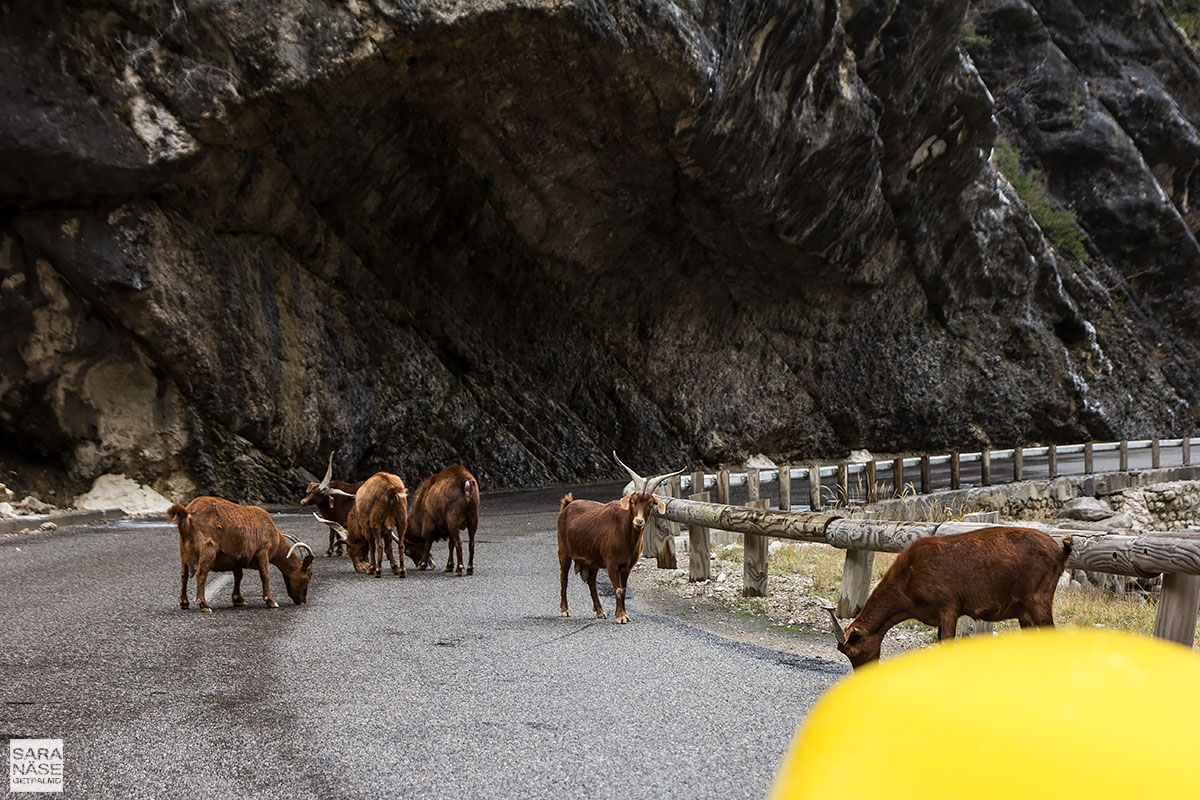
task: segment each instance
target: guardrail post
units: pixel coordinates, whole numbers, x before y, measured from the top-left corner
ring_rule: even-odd
[[[877,499],[876,472],[876,465],[874,460],[865,462],[866,503],[874,503]]]
[[[980,464],[981,466],[981,484],[987,486],[991,484],[991,448],[986,447],[981,450]]]
[[[812,512],[823,510],[823,500],[821,492],[820,465],[815,463],[808,464],[809,505]]]
[[[1128,440],[1122,440],[1119,444],[1119,471],[1123,472],[1128,471]]]
[[[951,453],[950,472],[951,489],[956,490],[960,489],[960,454],[956,452]]]
[[[1057,477],[1057,445],[1052,444],[1048,446],[1047,455],[1048,478],[1053,479]]]
[[[1186,645],[1190,648],[1193,646],[1198,610],[1200,610],[1200,576],[1171,573],[1164,573],[1162,591],[1155,623],[1154,636]]]
[[[701,493],[705,491],[704,482],[704,472],[701,470],[691,472],[691,493]]]
[[[752,501],[760,500],[761,495],[761,477],[758,468],[747,468],[747,500]]]
[[[654,544],[653,554],[656,558],[658,569],[677,569],[677,561],[675,547],[675,537],[680,535],[680,523],[670,521],[665,530],[657,529],[658,539]],[[673,498],[681,498],[681,481],[679,476],[674,476],[668,482],[668,495]]]
[[[1013,482],[1019,482],[1023,480],[1023,448],[1019,445],[1014,447],[1013,456]]]
[[[904,473],[903,458],[899,457],[892,460],[892,472],[894,491],[895,497],[902,497],[904,489]]]
[[[1093,443],[1089,441],[1084,446],[1084,473],[1089,475],[1094,473],[1093,447]]]
[[[717,503],[727,505],[730,503],[730,474],[728,469],[722,469],[718,472],[717,479]]]
[[[1152,468],[1157,469],[1160,467],[1160,440],[1156,435],[1151,442],[1151,446]]]
[[[768,549],[768,537],[747,533],[743,535],[744,556],[743,593],[745,597],[766,597],[768,592],[768,575],[767,571]],[[769,501],[761,499],[751,499],[746,505],[750,508],[766,510]]]
[[[930,459],[929,455],[922,455],[920,467],[921,485],[921,494],[928,494],[932,492]]]
[[[836,613],[841,619],[852,619],[860,613],[870,593],[875,552],[868,550],[851,550],[846,551]],[[879,517],[879,512],[867,512],[867,519],[875,519]]]
[[[848,478],[849,474],[849,464],[844,461],[837,464],[837,494],[836,503],[841,503],[848,507],[850,506],[849,482]]]
[[[1181,449],[1182,451],[1181,456],[1181,461],[1183,466],[1190,466],[1190,434],[1185,432],[1182,440]]]
[[[779,489],[779,509],[783,511],[791,511],[791,464],[786,464],[780,468]]]
[[[709,533],[708,528],[694,524],[689,524],[689,582],[696,582],[711,580],[711,567]],[[706,490],[689,495],[689,500],[709,503],[710,494]]]

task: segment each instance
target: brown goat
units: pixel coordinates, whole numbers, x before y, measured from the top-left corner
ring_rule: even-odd
[[[884,634],[897,623],[912,618],[937,628],[939,641],[954,638],[959,617],[964,615],[991,622],[1015,618],[1022,627],[1053,626],[1052,599],[1072,548],[1072,536],[1064,536],[1061,547],[1050,535],[1029,528],[992,527],[964,533],[918,539],[904,548],[868,598],[861,612],[844,630],[829,607],[839,651],[847,657],[854,668],[878,659]]]
[[[419,485],[412,504],[405,536],[407,546],[414,549],[410,556],[420,570],[432,568],[431,548],[434,541],[448,539],[449,553],[445,572],[453,570],[457,554],[456,575],[463,576],[463,556],[460,532],[465,527],[469,535],[469,558],[465,574],[472,575],[476,532],[478,525],[480,497],[478,483],[474,476],[463,465],[453,465],[426,479]]]
[[[214,497],[197,497],[186,507],[176,502],[167,511],[168,519],[177,525],[180,534],[181,582],[180,608],[189,608],[187,589],[189,574],[196,574],[196,599],[198,607],[205,612],[212,611],[205,597],[205,584],[209,571],[232,571],[234,575],[233,606],[246,605],[240,589],[243,568],[254,567],[260,574],[264,600],[269,607],[278,608],[269,588],[268,564],[274,565],[281,571],[289,597],[297,604],[306,604],[308,585],[312,576],[313,553],[307,545],[280,532],[267,512],[257,506],[244,506]],[[292,554],[298,549],[308,552],[302,559]]]
[[[407,526],[407,489],[399,477],[390,473],[378,472],[366,481],[357,492],[354,507],[348,518],[348,549],[356,571],[368,573],[380,578],[383,555],[385,551],[393,572],[401,577],[407,576],[404,564],[405,547],[403,533]],[[396,540],[399,550],[399,564],[393,555],[392,538]]]
[[[606,569],[616,597],[615,621],[622,624],[630,621],[624,605],[628,575],[640,557],[645,526],[655,508],[661,512],[665,510],[665,500],[654,496],[653,492],[659,484],[682,471],[643,478],[628,467],[614,454],[615,459],[633,478],[633,491],[620,499],[605,504],[586,500],[574,500],[571,493],[563,497],[557,523],[561,589],[560,614],[564,617],[570,616],[566,593],[567,581],[572,564],[589,587],[596,617],[606,618],[598,596],[596,582],[599,568]]]
[[[354,505],[354,495],[364,482],[350,482],[332,481],[333,459],[334,453],[331,451],[327,471],[321,483],[310,482],[307,487],[305,496],[300,501],[301,506],[314,505],[321,519],[335,522],[344,531],[348,526],[348,516]],[[346,539],[339,535],[336,527],[330,525],[329,538],[329,545],[324,555],[328,557],[342,554]]]

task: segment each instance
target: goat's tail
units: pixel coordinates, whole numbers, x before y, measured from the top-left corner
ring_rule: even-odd
[[[170,522],[177,525],[181,528],[188,518],[189,514],[188,509],[179,503],[174,503],[167,511],[167,517]]]
[[[479,492],[477,483],[473,478],[469,478],[464,481],[463,486],[464,496],[469,503],[479,504]]]
[[[574,500],[573,493],[566,493],[561,500],[560,511],[566,508],[566,506]]]
[[[1062,552],[1062,556],[1061,556],[1064,568],[1068,561],[1073,548],[1073,535],[1066,535],[1061,539]]]
[[[386,496],[389,508],[392,514],[392,517],[398,529],[402,526],[402,522],[406,524],[408,515],[407,500],[407,488],[402,486],[390,486],[387,490]]]

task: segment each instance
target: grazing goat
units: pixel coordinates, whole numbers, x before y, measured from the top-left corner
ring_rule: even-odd
[[[1015,618],[1022,627],[1053,626],[1052,606],[1054,593],[1072,548],[1072,536],[1063,537],[1061,547],[1050,535],[1029,528],[992,527],[964,533],[918,539],[903,549],[869,597],[859,615],[843,630],[832,608],[826,608],[831,617],[838,648],[855,668],[879,658],[882,640],[888,629],[910,617],[937,628],[939,641],[954,638],[959,617],[964,615],[991,622]]]
[[[401,534],[407,528],[407,489],[399,477],[390,473],[378,472],[366,481],[357,492],[354,507],[348,516],[347,535],[348,550],[356,571],[380,577],[383,555],[385,551],[393,572],[401,577],[407,576],[404,564],[405,549],[404,538]],[[393,555],[392,546],[393,538],[399,547],[399,564]]]
[[[196,599],[198,607],[206,613],[212,611],[205,597],[205,584],[209,571],[232,571],[234,575],[233,606],[246,605],[240,589],[243,568],[257,568],[261,579],[264,600],[269,607],[278,608],[269,588],[268,564],[273,564],[281,571],[289,597],[297,604],[305,604],[312,573],[313,553],[306,544],[281,533],[266,510],[255,506],[244,506],[214,497],[197,497],[186,507],[176,502],[167,511],[168,519],[178,527],[180,536],[181,578],[180,608],[188,609],[187,585],[190,573],[196,575]],[[308,552],[302,559],[292,554],[298,549]]]
[[[351,483],[331,480],[333,468],[333,453],[331,451],[327,471],[321,483],[310,482],[307,487],[305,497],[301,499],[300,505],[315,505],[320,518],[337,523],[343,530],[348,527],[348,516],[354,505],[354,495],[364,482]],[[346,539],[338,535],[338,528],[330,526],[329,545],[324,555],[328,557],[342,554]]]
[[[456,575],[463,576],[463,556],[460,532],[465,527],[469,535],[469,558],[465,574],[472,575],[476,532],[478,525],[480,496],[477,479],[462,465],[453,465],[421,482],[417,490],[407,522],[406,545],[414,549],[409,555],[420,570],[432,568],[431,548],[434,541],[448,539],[449,553],[445,572],[451,572],[457,555]]]
[[[606,569],[616,597],[615,621],[622,624],[630,621],[624,605],[628,575],[640,557],[644,530],[653,510],[665,511],[665,500],[652,495],[658,485],[685,470],[643,478],[623,463],[614,451],[614,458],[633,478],[632,493],[606,504],[585,500],[574,500],[571,493],[563,497],[557,523],[561,589],[560,616],[569,616],[566,591],[569,572],[572,565],[589,586],[596,616],[601,619],[607,617],[598,598],[596,583],[599,567]]]

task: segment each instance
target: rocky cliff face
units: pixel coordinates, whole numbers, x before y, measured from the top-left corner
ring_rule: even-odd
[[[784,2],[723,3],[395,2],[388,0],[83,0],[0,7],[0,463],[29,483],[75,492],[103,472],[126,472],[170,494],[284,500],[337,448],[339,476],[391,469],[412,482],[454,460],[470,465],[486,488],[609,476],[612,448],[647,469],[762,452],[782,457],[836,456],[845,448],[911,449],[1179,432],[1192,423],[1200,394],[1196,195],[1200,185],[1200,60],[1158,2]],[[1038,219],[1020,175],[1069,218]],[[1020,171],[1005,177],[991,156],[999,140]]]

